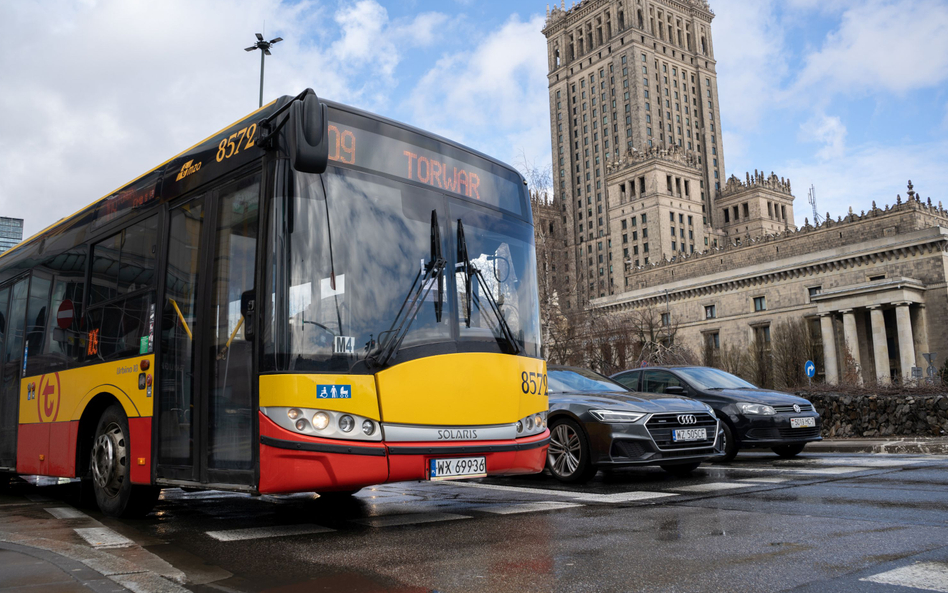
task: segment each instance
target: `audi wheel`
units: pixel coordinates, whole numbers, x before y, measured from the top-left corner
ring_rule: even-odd
[[[553,421],[550,428],[551,434],[546,465],[553,477],[560,481],[568,483],[579,483],[588,481],[597,473],[597,467],[591,463],[588,441],[583,431],[575,421],[565,418]]]

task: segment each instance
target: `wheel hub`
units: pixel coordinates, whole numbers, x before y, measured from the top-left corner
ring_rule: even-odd
[[[91,467],[94,481],[96,485],[110,496],[116,495],[123,484],[126,475],[127,461],[126,438],[121,428],[115,423],[111,423],[102,434],[98,436],[94,442],[91,459]]]

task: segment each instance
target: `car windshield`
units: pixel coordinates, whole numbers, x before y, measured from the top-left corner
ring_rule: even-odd
[[[718,369],[703,367],[693,367],[689,368],[680,368],[675,370],[682,375],[698,388],[705,389],[756,389],[756,386],[736,376]]]
[[[484,292],[490,291],[505,320],[521,355],[539,357],[539,316],[536,297],[536,269],[532,227],[521,219],[408,184],[333,166],[324,175],[296,174],[290,195],[276,197],[271,229],[270,303],[266,303],[268,334],[265,340],[264,371],[371,372],[364,362],[396,335],[404,337],[391,359],[392,364],[420,356],[463,351],[510,352],[511,348],[493,311],[488,311]],[[466,286],[454,271],[457,267],[457,220],[463,220],[468,256],[486,280],[471,287],[472,306],[469,325],[466,316]],[[429,268],[440,235],[440,256],[447,260],[439,283],[435,275],[424,288],[419,281]],[[407,316],[398,311],[414,302],[418,312]]]
[[[625,387],[593,371],[584,369],[556,369],[548,371],[549,393],[556,393],[627,392]]]

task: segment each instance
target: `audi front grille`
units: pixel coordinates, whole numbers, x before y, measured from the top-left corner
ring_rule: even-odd
[[[651,417],[646,424],[646,428],[658,448],[662,450],[692,449],[712,446],[716,439],[717,420],[706,412],[696,412],[683,414],[673,413],[656,414]],[[677,442],[673,441],[673,431],[679,429],[696,429],[699,428],[706,428],[706,440]]]

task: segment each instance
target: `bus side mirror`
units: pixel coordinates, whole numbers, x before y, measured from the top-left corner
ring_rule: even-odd
[[[292,167],[299,172],[322,174],[328,167],[328,107],[320,102],[315,93],[309,90],[301,100],[293,102],[289,107],[289,120],[287,124],[286,136],[287,146]]]

